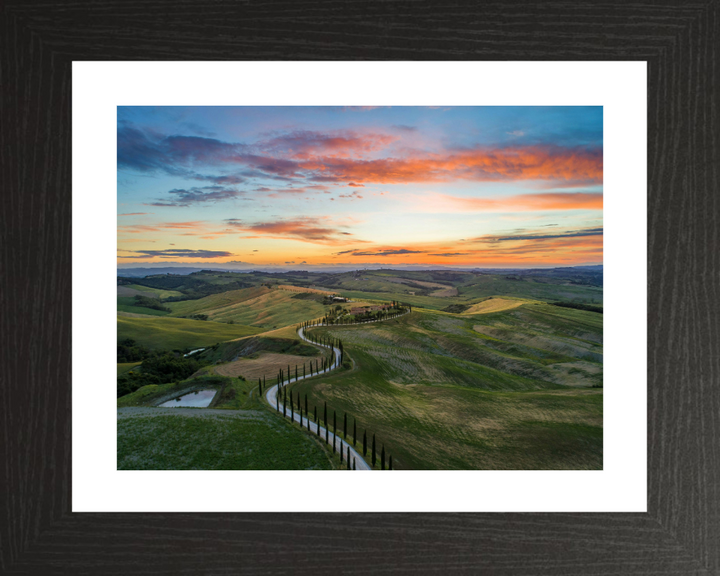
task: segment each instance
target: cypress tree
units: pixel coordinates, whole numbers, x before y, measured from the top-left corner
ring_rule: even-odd
[[[354,420],[353,423],[353,446],[356,446],[357,436],[356,424],[356,420]]]
[[[329,443],[329,428],[326,424],[325,431],[325,438],[326,444]]]
[[[276,395],[276,409],[279,413],[279,391]]]
[[[364,431],[363,434],[363,456],[364,458],[367,454],[367,438],[366,431]]]
[[[347,439],[347,413],[345,413],[344,416],[344,421],[343,436],[346,441]]]
[[[315,404],[314,409],[314,418],[315,422],[319,425],[317,414],[317,407]]]
[[[283,410],[283,417],[286,417],[287,396],[286,390],[287,389],[283,388],[283,401],[284,399],[283,405],[284,403]]]
[[[325,400],[324,407],[324,419],[326,429],[328,427],[327,408],[327,404]]]
[[[291,418],[291,422],[294,421],[294,410],[293,395],[291,390],[290,395],[290,400]]]
[[[376,463],[376,447],[375,434],[373,434],[372,445],[372,457],[371,462],[372,460],[372,466],[375,467]]]
[[[259,394],[262,395],[262,383],[260,377],[258,380],[258,384]]]
[[[287,371],[288,377],[288,381],[289,383],[291,376],[290,367],[288,364],[288,373]]]
[[[349,445],[347,448],[347,470],[349,470],[351,469],[350,460],[350,456]]]
[[[296,364],[295,371],[295,379],[297,382],[298,378],[298,368]]]
[[[389,461],[388,470],[392,470],[392,455],[389,456]]]
[[[339,447],[340,462],[342,465],[343,461],[344,452],[342,442],[341,440]],[[334,441],[335,443],[335,438]]]
[[[353,465],[352,470],[356,470],[356,460],[357,459],[353,458]]]
[[[381,470],[385,470],[385,455],[384,444],[382,445],[381,454]]]

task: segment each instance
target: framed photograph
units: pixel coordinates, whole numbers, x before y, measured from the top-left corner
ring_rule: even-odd
[[[301,7],[251,7],[204,6],[201,27],[184,5],[173,14],[130,15],[111,5],[38,9],[12,4],[4,8],[3,82],[8,122],[2,127],[7,185],[4,396],[5,480],[0,564],[4,573],[127,573],[141,564],[148,573],[277,573],[395,571],[525,574],[714,573],[718,567],[717,445],[713,299],[716,162],[713,66],[716,4],[622,8],[623,22],[588,6],[503,6],[447,9],[448,27],[461,40],[450,47],[428,5],[410,17],[397,5],[350,8],[305,27]],[[383,41],[380,26],[358,24],[360,15],[428,31],[431,40],[421,48],[411,38]],[[331,33],[355,30],[358,39],[342,45]],[[275,38],[282,21],[293,30]]]
[[[80,63],[74,63],[74,156],[88,159],[74,181],[76,263],[88,258],[107,265],[76,269],[74,283],[101,282],[104,287],[74,310],[74,349],[79,353],[74,379],[74,511],[360,512],[433,511],[642,511],[646,510],[645,429],[645,344],[645,63],[280,63]],[[374,491],[373,499],[325,500],[326,485],[347,469],[399,472],[346,478],[345,485]],[[232,491],[237,484],[256,492],[288,480],[308,497],[298,501],[250,500]],[[220,489],[183,501],[197,470]],[[104,372],[118,383],[100,402],[93,375]],[[622,394],[603,395],[605,379],[626,381]],[[117,187],[117,197],[97,202],[97,187]],[[347,84],[357,83],[353,101],[343,106]],[[542,494],[517,498],[530,481]],[[102,437],[109,448],[100,456],[95,448]],[[84,236],[96,239],[91,249],[79,242]],[[289,81],[297,88],[291,95],[281,89]],[[213,97],[202,88],[213,81]],[[147,471],[167,472],[152,480]]]

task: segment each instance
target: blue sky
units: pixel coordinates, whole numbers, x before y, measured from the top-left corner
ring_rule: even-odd
[[[503,266],[602,264],[602,107],[469,107],[451,108],[403,107],[119,107],[118,112],[118,264],[127,265],[167,263],[228,264],[239,267],[384,265]]]

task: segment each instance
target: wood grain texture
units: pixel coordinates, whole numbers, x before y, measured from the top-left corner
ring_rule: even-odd
[[[720,574],[720,227],[719,18],[717,1],[548,2],[310,1],[77,0],[3,3],[0,8],[0,265],[0,486],[0,574],[304,574],[347,573],[587,575]],[[649,512],[645,514],[225,514],[71,514],[71,364],[71,60],[167,60],[645,60],[649,61],[648,322]]]

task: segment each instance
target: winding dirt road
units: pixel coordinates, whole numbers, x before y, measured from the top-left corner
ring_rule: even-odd
[[[334,444],[336,451],[343,450],[344,459],[349,452],[351,460],[351,466],[358,470],[371,470],[372,468],[356,450],[353,446],[324,427],[320,426],[320,434],[322,438],[328,437],[328,442]],[[296,378],[290,378],[282,382],[283,386],[329,372],[339,367],[341,354],[339,348],[313,342],[304,336],[304,328],[300,328],[298,334],[302,340],[312,345],[333,350],[335,360],[331,366],[314,374]],[[274,410],[278,407],[281,414],[285,405],[278,398],[278,383],[267,390],[265,396],[267,401]],[[311,433],[318,434],[318,425],[303,415],[302,420],[302,427],[309,429]],[[358,324],[373,323],[394,319],[400,316],[380,320],[371,320],[358,323]],[[302,417],[295,411],[293,417],[294,421],[300,423]],[[324,322],[316,327],[325,326]],[[409,311],[401,315],[409,314]]]

